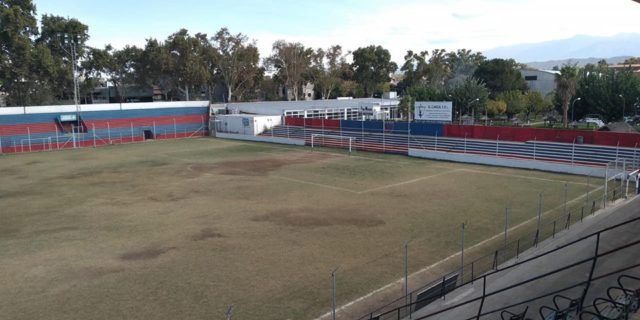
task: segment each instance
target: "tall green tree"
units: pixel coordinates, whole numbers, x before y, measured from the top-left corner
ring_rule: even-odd
[[[468,49],[461,49],[447,53],[447,62],[450,71],[449,76],[448,83],[462,81],[469,77],[473,76],[475,70],[487,59],[479,52],[474,52]]]
[[[573,97],[575,96],[577,88],[577,84],[579,73],[579,68],[574,64],[565,64],[559,69],[560,73],[556,75],[555,79],[557,88],[556,90],[557,94],[560,99],[562,108],[563,118],[563,124],[565,128],[568,127],[568,111]]]
[[[341,65],[346,64],[346,60],[342,52],[342,47],[338,45],[334,45],[325,50],[318,48],[312,56],[312,65],[309,71],[309,77],[315,85],[315,89],[320,93],[320,99],[329,99],[336,90],[342,80],[340,76],[341,72]]]
[[[527,91],[527,85],[519,71],[520,65],[512,59],[507,60],[501,59],[493,59],[482,62],[474,72],[474,77],[484,82],[491,92],[491,97],[495,98],[500,94],[509,91]]]
[[[526,97],[521,91],[513,90],[511,91],[503,92],[497,97],[506,103],[507,107],[505,114],[510,118],[523,111],[524,111],[527,102]]]
[[[640,57],[632,57],[627,59],[622,63],[625,65],[636,64],[640,64]]]
[[[575,96],[581,98],[580,102],[575,103],[575,115],[578,119],[588,114],[596,114],[602,117],[606,122],[617,121],[621,119],[625,108],[625,115],[631,115],[637,113],[636,104],[640,99],[640,78],[634,75],[630,69],[614,69],[591,65],[587,65],[582,73],[580,73]]]
[[[524,117],[525,122],[529,121],[530,117],[533,116],[534,118],[541,113],[551,111],[553,106],[550,100],[539,92],[535,91],[529,91],[524,94],[524,106],[522,110]]]
[[[234,96],[241,97],[244,91],[253,86],[256,75],[260,72],[259,63],[259,54],[254,42],[250,42],[247,37],[241,33],[235,34],[231,34],[227,28],[221,28],[211,39],[212,45],[215,50],[217,74],[220,76],[227,91],[226,102],[232,101]]]
[[[34,51],[34,47],[31,39],[38,34],[36,15],[36,6],[29,0],[2,0],[0,3],[0,90],[8,94],[7,101],[9,105],[28,105],[30,102],[30,95],[32,91],[37,85],[33,76],[32,71]]]
[[[489,97],[489,91],[485,84],[480,80],[470,76],[461,82],[453,84],[448,88],[448,90],[450,97],[453,102],[454,107],[457,111],[459,116],[466,114],[469,115],[476,113],[477,114],[476,110],[481,110],[482,106],[484,106]]]
[[[384,83],[389,82],[391,74],[397,70],[397,65],[391,61],[391,57],[389,51],[380,46],[373,46],[359,48],[353,52],[353,60],[352,67],[354,71],[354,80],[363,87],[365,96],[372,97],[378,87]]]
[[[86,51],[86,43],[89,39],[88,26],[84,24],[76,19],[50,15],[43,15],[41,21],[41,28],[39,36],[35,41],[35,45],[41,45],[49,49],[56,69],[51,75],[50,83],[57,99],[64,100],[68,100],[74,98],[74,71],[76,76],[83,71],[79,70],[80,62],[85,59]]]
[[[144,47],[140,55],[137,65],[136,76],[136,83],[141,86],[159,86],[164,93],[165,99],[169,99],[169,96],[176,86],[176,81],[174,71],[175,53],[171,54],[169,49],[164,43],[153,38],[148,38]]]
[[[171,59],[170,65],[175,78],[177,86],[187,101],[196,97],[191,94],[194,89],[200,89],[207,86],[211,77],[210,63],[206,59],[211,56],[206,54],[210,45],[206,34],[200,33],[191,36],[187,29],[182,29],[177,32],[169,36],[165,43]]]
[[[493,116],[493,117],[504,114],[507,109],[507,103],[501,100],[498,100],[488,99],[485,106],[485,111],[488,116]]]
[[[287,100],[291,100],[291,95],[296,101],[299,99],[300,89],[311,66],[311,62],[314,51],[310,48],[306,48],[300,43],[292,43],[281,40],[277,40],[272,47],[272,55],[265,59],[264,64],[277,73],[278,78],[284,86],[286,91]]]

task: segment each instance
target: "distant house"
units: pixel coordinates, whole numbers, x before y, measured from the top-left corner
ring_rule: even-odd
[[[545,96],[555,91],[556,87],[555,76],[560,72],[556,71],[544,70],[528,69],[520,70],[522,76],[527,84],[530,91],[538,92]]]
[[[634,74],[635,75],[640,77],[640,64],[616,64],[612,65],[609,65],[609,69],[610,68],[618,70],[630,69]]]
[[[159,86],[137,86],[129,85],[122,88],[117,88],[113,86],[95,88],[92,95],[93,103],[107,103],[130,102],[151,102],[164,100],[164,96],[162,91]]]

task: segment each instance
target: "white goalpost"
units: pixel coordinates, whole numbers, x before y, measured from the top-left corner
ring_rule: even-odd
[[[616,194],[622,197],[628,197],[629,180],[637,181],[639,170],[635,159],[620,159],[615,161],[611,161],[607,163],[605,174],[604,193],[604,200],[606,206],[606,200],[610,192],[612,192],[612,200],[615,200],[616,191],[619,187],[619,193]],[[617,185],[619,180],[619,186]]]
[[[353,137],[336,135],[322,134],[311,134],[311,148],[314,148],[318,144],[318,140],[320,146],[333,146],[346,147],[342,142],[348,142],[348,148],[350,155],[353,149],[353,143],[356,139]],[[339,144],[332,141],[340,141]],[[326,141],[329,140],[329,143]]]

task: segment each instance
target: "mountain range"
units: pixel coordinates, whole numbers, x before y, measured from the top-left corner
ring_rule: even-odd
[[[522,44],[491,49],[484,52],[485,56],[489,58],[512,58],[521,63],[525,63],[531,67],[542,69],[550,69],[554,66],[560,66],[565,63],[577,63],[582,66],[588,63],[595,63],[600,60],[604,59],[609,63],[619,63],[631,56],[640,56],[640,34],[630,33],[626,33],[607,37],[579,35],[571,38],[538,43]]]

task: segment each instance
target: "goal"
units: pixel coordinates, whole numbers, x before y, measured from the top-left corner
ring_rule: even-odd
[[[612,200],[623,197],[625,198],[628,196],[629,184],[629,180],[633,180],[637,179],[638,171],[637,173],[638,165],[636,159],[620,159],[615,161],[611,161],[607,163],[605,174],[604,195],[604,199],[610,198]]]
[[[311,147],[313,148],[317,146],[333,147],[342,148],[348,148],[350,154],[352,152],[354,143],[356,139],[355,137],[343,136],[338,135],[320,134],[311,134]]]

